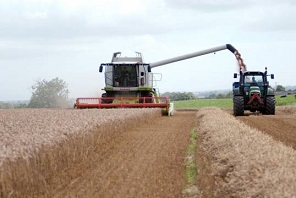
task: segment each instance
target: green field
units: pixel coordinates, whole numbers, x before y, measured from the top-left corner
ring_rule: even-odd
[[[211,107],[228,108],[232,108],[233,106],[232,98],[228,98],[226,99],[201,99],[193,100],[177,101],[173,101],[175,109],[199,109],[205,107]],[[284,98],[280,98],[279,96],[276,96],[276,104],[277,106],[290,105],[296,105],[296,100],[294,95],[288,95],[288,96]]]
[[[292,105],[296,105],[296,100],[295,95],[287,95],[287,97],[281,98],[279,97],[281,96],[276,96],[276,104],[277,106]]]
[[[175,109],[199,109],[205,107],[209,107],[209,106],[213,107],[228,108],[232,108],[232,99],[199,99],[195,100],[191,100],[179,101],[173,101]]]

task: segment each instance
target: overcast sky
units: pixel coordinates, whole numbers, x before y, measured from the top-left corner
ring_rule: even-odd
[[[38,80],[44,79],[49,80],[58,77],[67,82],[70,92],[70,97],[99,97],[104,86],[104,74],[98,72],[98,66],[102,63],[110,62],[113,52],[121,51],[123,56],[133,56],[135,51],[142,52],[146,63],[150,63],[164,59],[230,43],[241,53],[248,70],[263,70],[267,65],[269,73],[275,73],[275,78],[270,84],[296,85],[296,0],[290,0],[180,0],[0,0],[0,66],[1,70],[0,87],[0,101],[11,100],[25,100],[31,98],[31,86]],[[234,55],[228,51],[224,50],[215,54],[211,54],[159,67],[153,68],[152,72],[162,74],[162,80],[156,84],[160,92],[173,91],[189,91],[193,92],[208,90],[232,89],[233,73],[237,71],[237,64]]]

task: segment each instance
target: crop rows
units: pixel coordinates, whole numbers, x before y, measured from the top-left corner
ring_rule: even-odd
[[[217,108],[206,108],[199,111],[197,115],[199,119],[198,135],[202,140],[202,147],[205,153],[213,158],[213,170],[212,174],[224,181],[220,186],[220,190],[229,194],[235,197],[291,197],[295,196],[296,160],[296,151],[292,148],[287,146],[256,129],[250,127],[241,122],[228,113]],[[296,108],[291,107],[287,108],[282,108],[281,111],[290,114],[296,115]]]
[[[71,181],[71,175],[67,173],[67,170],[77,167],[89,160],[94,153],[97,144],[106,143],[119,133],[122,133],[132,127],[139,126],[161,116],[159,109],[120,109],[84,110],[62,109],[18,109],[14,110],[0,110],[0,133],[1,137],[0,142],[0,197],[12,196],[13,197],[21,197],[25,194],[29,196],[52,196],[48,190],[52,186],[58,186],[59,183],[66,183]],[[62,182],[60,179],[63,174],[65,175]]]

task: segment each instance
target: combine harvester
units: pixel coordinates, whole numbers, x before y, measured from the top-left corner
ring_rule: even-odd
[[[159,97],[155,88],[154,87],[155,77],[151,70],[152,68],[199,56],[208,54],[227,49],[233,53],[238,61],[239,67],[245,67],[238,51],[230,44],[220,46],[196,52],[176,57],[152,63],[144,63],[141,53],[136,53],[136,57],[121,57],[121,53],[119,52],[114,53],[112,58],[111,63],[102,63],[99,68],[99,72],[102,72],[105,66],[105,88],[101,98],[77,98],[74,106],[78,109],[89,108],[156,108],[162,108],[163,115],[173,115],[173,105],[167,97]]]

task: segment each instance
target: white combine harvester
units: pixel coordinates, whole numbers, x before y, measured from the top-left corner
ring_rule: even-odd
[[[76,102],[74,106],[79,109],[86,108],[140,108],[155,107],[162,108],[163,114],[172,115],[173,111],[173,105],[167,97],[159,97],[153,85],[154,79],[151,70],[152,68],[196,57],[227,49],[231,51],[236,57],[241,67],[244,67],[243,62],[237,50],[230,44],[224,45],[204,50],[164,60],[152,63],[144,63],[141,53],[136,53],[136,57],[121,57],[121,52],[114,53],[112,58],[111,63],[102,63],[98,71],[102,72],[105,66],[105,86],[103,90],[105,91],[100,98],[77,98]]]

